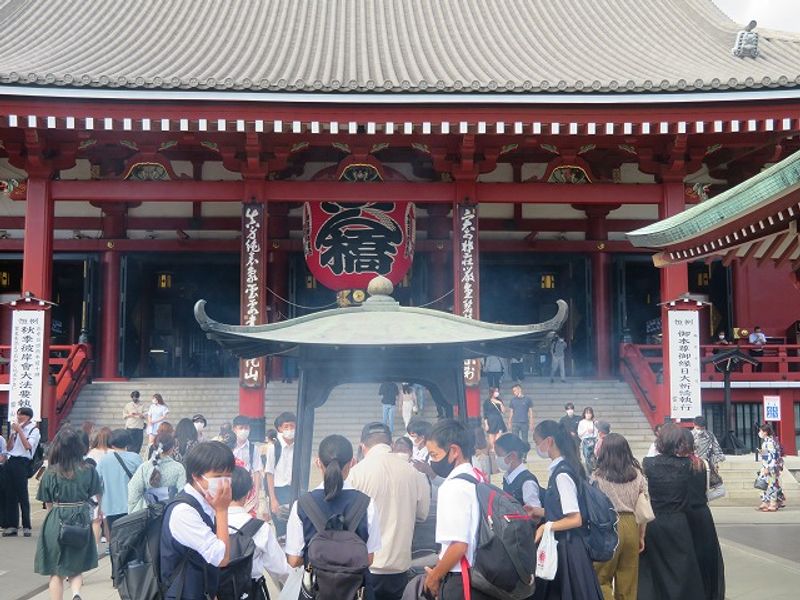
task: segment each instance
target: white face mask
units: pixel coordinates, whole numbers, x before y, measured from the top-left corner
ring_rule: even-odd
[[[197,431],[197,432],[201,432],[204,429],[205,425],[201,422],[195,422],[194,425]]]
[[[572,417],[574,414],[574,410],[570,409],[569,408],[566,412],[567,416]]]
[[[496,459],[497,465],[500,470],[505,473],[509,471],[510,467],[507,460],[507,456],[497,456]]]
[[[544,459],[548,459],[549,455],[548,451],[542,450],[538,444],[536,446],[536,451],[539,457]]]
[[[248,429],[237,429],[235,432],[237,440],[241,442],[247,440],[250,434],[250,430]]]
[[[212,497],[216,496],[216,495],[223,484],[226,480],[230,484],[232,477],[208,477],[202,476],[203,480],[204,478],[208,484],[208,492]]]
[[[287,441],[293,440],[295,437],[295,430],[293,429],[289,429],[282,432],[281,431],[281,436]]]

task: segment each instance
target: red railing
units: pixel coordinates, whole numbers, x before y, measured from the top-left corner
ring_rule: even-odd
[[[90,357],[90,347],[86,344],[78,344],[74,345],[60,345],[50,346],[49,373],[55,388],[54,398],[56,410],[56,429],[60,422],[70,411],[89,375]],[[0,367],[0,383],[9,383],[8,365],[5,360]],[[0,344],[0,356],[8,360],[10,356],[10,346]]]
[[[663,418],[658,413],[658,403],[660,391],[660,373],[661,359],[659,355],[656,363],[653,357],[642,352],[642,346],[631,344],[623,344],[620,353],[620,370],[621,374],[632,390],[643,412],[653,426]]]
[[[782,344],[769,344],[762,347],[764,356],[754,356],[760,363],[759,367],[754,367],[748,363],[742,365],[731,374],[731,381],[800,381],[800,345]],[[639,362],[640,366],[647,365],[652,373],[656,374],[661,372],[663,360],[662,355],[662,347],[658,345],[640,345],[624,344],[621,356],[625,356],[626,348],[631,347],[636,349],[638,354],[643,359]],[[711,358],[715,353],[724,351],[736,347],[746,354],[760,347],[748,344],[739,344],[735,345],[701,345],[701,359]],[[707,381],[720,381],[724,378],[721,373],[716,370],[713,363],[703,365],[702,380]]]

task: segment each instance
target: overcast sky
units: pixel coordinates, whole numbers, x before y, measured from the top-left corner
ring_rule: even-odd
[[[800,32],[800,0],[713,0],[719,8],[735,21],[742,24],[747,24],[750,20],[755,19],[760,27],[790,31]]]

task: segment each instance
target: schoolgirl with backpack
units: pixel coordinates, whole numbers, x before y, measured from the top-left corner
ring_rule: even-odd
[[[293,505],[288,519],[285,550],[290,567],[305,567],[300,596],[302,600],[353,600],[357,598],[371,598],[368,573],[374,554],[381,547],[379,523],[372,500],[366,495],[354,489],[346,480],[353,462],[353,448],[351,443],[341,435],[331,435],[321,441],[316,464],[323,474],[323,483],[314,490],[301,496]]]
[[[608,560],[612,557],[616,543],[616,515],[609,501],[610,512],[604,518],[596,516],[598,493],[608,500],[600,491],[588,484],[584,470],[577,453],[576,444],[564,426],[552,420],[539,422],[534,431],[534,439],[537,452],[541,458],[550,459],[548,485],[544,496],[545,522],[536,530],[536,542],[539,543],[545,533],[553,532],[556,539],[557,567],[553,580],[537,579],[534,599],[539,600],[604,600],[593,565],[593,560]],[[604,557],[596,554],[608,551],[609,540],[612,536],[610,556]],[[612,519],[613,524],[609,533],[608,524]],[[596,525],[596,530],[592,532],[592,525]]]

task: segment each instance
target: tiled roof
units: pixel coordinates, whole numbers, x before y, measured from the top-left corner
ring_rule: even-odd
[[[710,0],[0,0],[0,84],[73,87],[304,92],[528,92],[653,92],[757,89],[800,86],[800,35],[760,30],[758,58],[735,58],[731,52],[739,26],[726,18]]]
[[[627,234],[628,239],[635,247],[664,248],[690,241],[701,236],[714,236],[717,231],[785,196],[790,192],[800,189],[800,152],[796,152],[788,157],[749,179],[710,199],[673,216]],[[790,216],[794,217],[794,212],[790,211]]]

